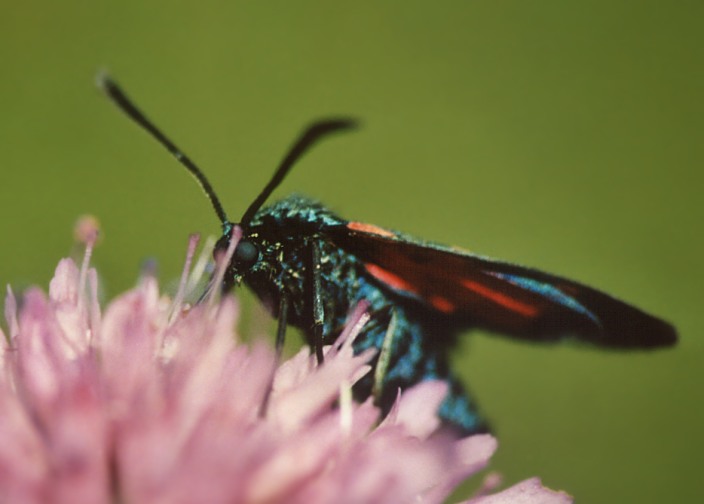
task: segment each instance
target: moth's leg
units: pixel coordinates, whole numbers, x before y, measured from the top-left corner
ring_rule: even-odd
[[[322,282],[321,255],[319,240],[315,239],[311,241],[312,275],[313,305],[313,344],[315,351],[318,364],[322,364],[324,359],[323,352],[323,338],[324,312]]]
[[[278,318],[278,325],[275,344],[277,359],[281,356],[285,339],[289,306],[288,297],[284,294],[282,294],[280,300]]]
[[[266,416],[269,400],[273,386],[274,377],[275,373],[278,368],[282,353],[287,325],[289,303],[287,295],[281,295],[279,306],[278,323],[275,346],[276,352],[275,362],[269,378],[269,383],[260,407],[259,414],[262,418]]]
[[[382,395],[384,391],[384,385],[386,381],[386,377],[389,367],[394,340],[396,333],[397,320],[396,313],[392,307],[390,319],[385,335],[374,372],[374,381],[372,387],[372,395],[377,406],[381,401]]]

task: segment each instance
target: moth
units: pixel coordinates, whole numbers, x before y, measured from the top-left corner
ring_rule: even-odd
[[[208,197],[223,227],[214,252],[226,251],[237,228],[242,233],[225,273],[222,289],[226,291],[242,283],[250,287],[279,320],[279,345],[288,324],[300,328],[321,362],[323,358],[323,346],[334,342],[351,310],[361,301],[367,301],[372,317],[353,344],[357,353],[369,348],[385,349],[381,383],[375,383],[371,373],[355,385],[354,392],[358,399],[368,398],[374,388],[377,405],[388,412],[399,390],[426,380],[443,380],[449,384],[449,393],[437,412],[446,423],[464,433],[484,432],[487,428],[472,399],[448,365],[448,356],[459,334],[473,327],[537,342],[557,341],[570,337],[602,347],[631,349],[673,346],[678,338],[674,326],[610,295],[580,283],[553,274],[421,240],[371,224],[343,219],[317,202],[298,196],[290,196],[267,207],[263,205],[301,156],[324,137],[355,128],[355,122],[342,117],[316,121],[302,132],[270,179],[236,224],[229,219],[204,173],[138,109],[113,80],[103,75],[98,84],[120,109],[155,138],[194,176]]]

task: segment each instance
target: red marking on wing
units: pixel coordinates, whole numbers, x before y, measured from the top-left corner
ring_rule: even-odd
[[[412,293],[416,293],[417,291],[412,284],[395,274],[379,266],[370,263],[366,263],[365,266],[368,272],[378,280],[396,289]]]
[[[347,222],[347,228],[351,230],[365,233],[369,233],[381,236],[388,237],[395,237],[395,234],[392,232],[372,224],[363,223],[359,222]]]
[[[434,295],[429,298],[430,304],[435,308],[440,311],[447,314],[453,313],[456,309],[456,305],[446,298],[438,295]]]
[[[623,348],[654,347],[674,344],[677,339],[676,330],[669,324],[604,293],[575,281],[541,271],[487,258],[426,242],[422,242],[372,226],[352,222],[326,228],[325,233],[335,244],[365,264],[368,272],[391,289],[412,293],[419,301],[427,303],[427,309],[440,314],[449,307],[445,300],[454,305],[454,310],[446,315],[449,329],[477,326],[531,340],[556,341],[569,334],[603,346]],[[572,298],[590,313],[577,309],[538,291],[508,280],[504,275],[528,279],[551,286]],[[430,329],[428,338],[434,337]]]
[[[472,280],[465,279],[460,281],[463,286],[508,309],[516,312],[522,315],[532,318],[538,314],[538,310],[535,306],[521,302],[504,294]]]

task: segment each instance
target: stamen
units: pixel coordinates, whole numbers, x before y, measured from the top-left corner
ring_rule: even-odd
[[[497,472],[490,472],[485,476],[481,486],[473,495],[473,499],[484,497],[492,492],[501,485],[503,478],[501,474]]]
[[[85,244],[85,250],[80,272],[78,287],[78,304],[83,303],[85,294],[87,276],[92,252],[99,234],[99,224],[96,218],[90,215],[86,215],[79,218],[74,228],[74,236],[77,241]]]
[[[392,311],[391,318],[380,351],[376,367],[374,373],[374,382],[372,388],[372,394],[376,402],[380,401],[382,392],[384,388],[384,383],[391,356],[393,340],[395,335],[397,322],[396,312]]]
[[[242,236],[242,228],[235,224],[233,227],[231,239],[225,254],[224,255],[220,254],[216,258],[217,263],[214,278],[209,288],[210,290],[207,296],[209,305],[214,305],[221,291],[220,287],[222,284],[223,280],[233,256],[237,245]]]
[[[74,239],[76,242],[85,244],[96,239],[99,232],[100,226],[99,222],[96,217],[89,215],[84,215],[79,217],[74,226]]]
[[[157,279],[158,269],[159,266],[156,258],[148,257],[143,260],[140,266],[139,276],[138,281],[141,285],[145,280],[153,279]]]
[[[186,290],[186,296],[190,296],[191,294],[196,288],[203,278],[204,274],[210,263],[212,256],[212,252],[214,248],[216,241],[213,236],[209,236],[206,240],[203,246],[189,277]]]
[[[89,343],[95,345],[99,336],[98,334],[101,323],[101,316],[98,298],[98,276],[97,272],[94,268],[90,268],[88,272],[88,283],[90,290],[90,295],[91,295],[89,307],[90,327],[90,339]]]
[[[344,328],[328,352],[332,358],[340,349],[350,347],[363,328],[370,318],[368,311],[370,304],[367,300],[363,300],[358,303],[350,314]]]
[[[200,234],[190,234],[189,239],[186,256],[178,288],[172,306],[172,311],[169,320],[169,326],[177,318],[179,313],[180,313],[187,286],[191,264],[200,238]]]
[[[8,326],[8,332],[6,336],[7,343],[9,348],[12,348],[15,340],[19,333],[19,327],[17,313],[17,302],[13,292],[9,284],[7,286],[7,293],[5,301],[4,313]]]
[[[274,359],[272,368],[268,378],[268,382],[265,391],[264,396],[261,402],[259,409],[259,417],[264,419],[267,415],[268,409],[276,374],[281,362],[281,352],[277,351]]]
[[[343,436],[348,437],[352,431],[353,415],[353,407],[352,388],[350,384],[347,380],[343,380],[340,386],[339,406],[341,431]]]

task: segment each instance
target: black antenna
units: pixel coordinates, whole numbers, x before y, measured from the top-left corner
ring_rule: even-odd
[[[255,214],[285,177],[289,170],[302,155],[314,144],[325,136],[332,133],[355,128],[357,125],[356,121],[346,118],[318,120],[312,124],[301,134],[299,138],[290,149],[288,153],[277,169],[269,182],[253,202],[248,207],[241,220],[240,225],[245,226],[251,221]]]
[[[97,84],[117,106],[139,125],[145,129],[175,157],[195,178],[207,196],[223,226],[227,227],[230,223],[223,208],[212,187],[203,173],[188,156],[187,156],[170,140],[148,119],[144,115],[119,87],[107,74],[99,74],[97,78]]]

